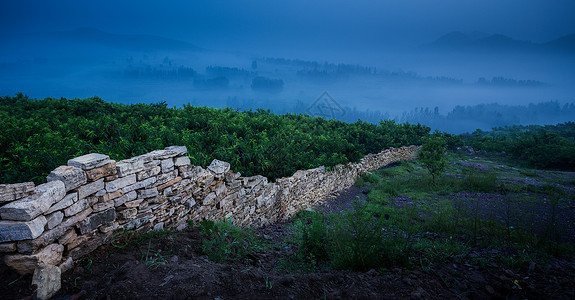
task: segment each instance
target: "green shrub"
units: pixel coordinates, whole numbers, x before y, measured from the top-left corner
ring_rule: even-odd
[[[263,245],[257,236],[248,228],[242,228],[227,221],[221,221],[217,222],[206,220],[200,222],[200,233],[206,237],[202,240],[201,250],[211,260],[218,263],[223,263],[231,261],[236,261],[244,258],[248,255],[263,249]]]

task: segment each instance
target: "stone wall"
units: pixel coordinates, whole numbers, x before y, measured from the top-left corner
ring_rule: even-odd
[[[36,186],[31,182],[5,185],[0,185],[0,251],[4,256],[4,262],[22,274],[37,272],[47,266],[56,266],[63,271],[71,267],[73,260],[89,253],[102,244],[109,242],[114,232],[121,229],[156,230],[168,227],[183,229],[190,219],[195,223],[205,219],[215,220],[230,219],[236,224],[259,226],[272,223],[291,216],[301,209],[315,205],[331,194],[351,186],[358,175],[400,160],[414,159],[418,147],[414,146],[389,149],[379,153],[365,156],[360,162],[337,166],[328,171],[324,167],[296,172],[293,176],[270,183],[262,176],[244,177],[230,170],[230,164],[216,159],[206,168],[191,165],[185,146],[172,146],[129,159],[117,162],[102,154],[89,154],[69,160],[67,166],[59,166],[47,176],[47,183]]]

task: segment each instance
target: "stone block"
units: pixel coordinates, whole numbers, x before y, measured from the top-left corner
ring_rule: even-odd
[[[68,160],[68,165],[77,167],[83,170],[90,170],[104,165],[109,163],[110,159],[108,155],[106,155],[95,153],[91,153],[85,155]]]
[[[51,265],[47,265],[35,269],[32,281],[32,285],[36,287],[34,294],[34,299],[43,300],[49,300],[60,290],[61,286],[61,269],[57,266]]]
[[[124,194],[121,189],[111,193],[108,193],[102,196],[103,201],[107,202],[108,201],[118,198],[124,195]]]
[[[110,176],[116,175],[116,161],[112,160],[110,160],[108,164],[103,165],[103,166],[88,170],[85,172],[87,180],[90,181],[94,181]]]
[[[144,170],[137,173],[137,180],[139,181],[144,180],[157,175],[160,174],[161,170],[161,167],[159,166],[154,166],[154,167],[147,169]]]
[[[44,232],[44,228],[47,223],[46,217],[40,216],[35,219],[30,221],[25,222],[21,222],[8,220],[0,220],[0,243],[14,241],[34,239],[40,236]]]
[[[58,211],[55,212],[46,216],[47,224],[48,229],[52,229],[61,223],[64,217],[64,215],[62,212]]]
[[[109,225],[104,225],[99,228],[100,232],[105,233],[107,233],[116,230],[118,227],[119,229],[119,224],[116,222],[113,223]]]
[[[149,153],[155,160],[159,160],[171,158],[178,156],[181,156],[187,153],[187,150],[185,146],[171,146],[173,147],[168,147],[163,150],[156,150]]]
[[[177,177],[161,185],[157,186],[158,191],[159,190],[162,190],[179,182],[182,180],[182,177]]]
[[[187,166],[191,165],[191,162],[189,157],[187,156],[182,156],[174,159],[174,165],[177,167]]]
[[[62,254],[64,250],[64,246],[57,244],[52,244],[47,246],[41,250],[37,253],[32,255],[23,255],[19,254],[13,255],[9,255],[5,256],[4,262],[11,268],[15,270],[22,275],[29,274],[33,274],[34,270],[39,267],[50,265],[58,265],[62,258]]]
[[[230,164],[226,162],[215,159],[214,159],[207,169],[217,175],[222,175],[226,173],[230,170]]]
[[[215,193],[212,192],[206,196],[202,202],[202,205],[206,206],[210,206],[215,204],[215,201],[217,197]]]
[[[166,173],[170,172],[174,170],[174,163],[173,159],[163,159],[165,160],[161,160],[161,165],[162,173]]]
[[[106,189],[108,193],[111,193],[123,188],[129,185],[136,183],[137,179],[136,175],[134,174],[133,174],[128,176],[119,178],[113,181],[107,182],[106,185]]]
[[[84,221],[79,222],[78,226],[82,234],[85,234],[94,230],[103,225],[109,224],[115,221],[116,217],[116,213],[114,207],[105,211],[94,214],[88,217]]]
[[[103,202],[97,203],[92,206],[93,211],[96,212],[100,212],[106,210],[115,206],[113,201],[106,201],[108,202]]]
[[[66,217],[70,217],[79,213],[89,208],[90,207],[89,203],[87,199],[82,199],[77,202],[64,210],[64,213]]]
[[[151,177],[142,181],[137,182],[134,184],[122,188],[122,192],[124,193],[128,193],[135,190],[145,188],[151,185],[157,181],[156,177]]]
[[[86,197],[96,193],[104,189],[105,187],[104,179],[103,178],[99,180],[82,186],[78,188],[78,198],[81,199],[86,198]]]
[[[49,214],[55,211],[62,210],[72,205],[76,202],[78,201],[78,194],[77,192],[73,192],[68,194],[61,200],[52,205],[49,210],[45,212],[45,214]]]
[[[27,196],[34,192],[34,182],[24,182],[26,183],[8,184],[0,184],[0,203],[13,201]]]
[[[139,172],[145,169],[144,165],[147,160],[148,160],[148,156],[138,156],[140,157],[136,157],[129,159],[128,159],[121,161],[116,164],[117,174],[120,178]]]
[[[65,185],[66,192],[77,188],[82,185],[83,185],[87,182],[86,173],[80,168],[73,166],[60,166],[50,172],[50,173],[47,177],[47,182],[58,180],[62,181]]]
[[[123,221],[135,219],[138,212],[138,209],[136,208],[129,208],[117,212],[117,217],[119,221]]]
[[[143,203],[144,199],[137,199],[132,201],[126,202],[125,201],[124,205],[129,208],[133,208],[138,207]]]
[[[162,174],[157,177],[157,182],[156,180],[155,186],[158,186],[170,181],[177,177],[177,175],[178,171],[176,170],[173,171],[168,173]]]
[[[13,242],[11,243],[0,243],[0,253],[6,253],[15,252],[17,251],[17,247],[15,242],[14,244]]]
[[[0,217],[5,220],[29,221],[44,213],[55,203],[61,200],[65,194],[65,184],[61,181],[53,181],[37,186],[34,194],[16,201],[8,203],[0,208]]]
[[[67,271],[72,269],[74,265],[74,260],[70,257],[69,257],[63,261],[59,266],[60,269],[62,273],[65,273]]]
[[[136,229],[140,228],[141,227],[150,222],[150,219],[153,217],[150,215],[146,215],[141,217],[140,217],[133,220],[123,225],[123,228],[127,230]]]
[[[137,191],[138,195],[138,198],[140,198],[144,199],[158,196],[158,188],[156,187],[148,189],[146,189]]]
[[[121,197],[114,199],[115,207],[117,207],[125,203],[136,199],[137,197],[137,193],[136,191],[132,191],[127,194],[126,194]]]

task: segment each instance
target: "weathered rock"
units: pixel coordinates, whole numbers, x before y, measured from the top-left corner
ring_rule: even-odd
[[[64,273],[67,271],[72,269],[74,265],[74,260],[70,257],[68,257],[68,258],[64,260],[64,262],[59,265],[59,267],[62,273]]]
[[[56,211],[65,209],[66,208],[72,205],[76,202],[78,201],[78,194],[77,192],[73,192],[68,194],[61,200],[51,206],[49,210],[45,212],[45,214],[49,214]]]
[[[55,203],[61,200],[65,194],[65,184],[61,181],[53,181],[37,186],[34,194],[25,198],[12,202],[0,207],[0,217],[5,220],[29,221],[44,213]]]
[[[154,197],[158,196],[158,188],[156,187],[148,189],[146,189],[137,191],[138,195],[138,198],[142,198],[142,199]]]
[[[51,265],[47,265],[35,269],[32,281],[32,285],[37,287],[34,293],[35,297],[34,299],[42,300],[46,300],[50,299],[60,290],[61,286],[61,269],[57,266]]]
[[[109,193],[106,194],[102,196],[103,201],[107,202],[107,201],[115,199],[124,195],[125,194],[121,191],[123,190],[116,190],[115,192]]]
[[[134,208],[129,208],[124,210],[118,211],[117,216],[118,220],[121,221],[131,220],[135,218],[138,212],[138,209]]]
[[[44,216],[40,216],[35,219],[30,221],[24,222],[19,222],[8,220],[0,220],[0,242],[18,241],[23,240],[34,239],[41,235],[44,231],[44,228],[47,222],[46,218]]]
[[[93,211],[96,212],[100,212],[106,210],[115,206],[113,201],[106,201],[108,202],[103,202],[97,203],[92,206]]]
[[[168,173],[162,174],[157,177],[156,176],[157,180],[154,186],[158,186],[170,181],[177,177],[178,173],[177,175],[178,171],[176,170],[173,171]]]
[[[216,194],[212,192],[213,193],[208,194],[204,199],[202,203],[202,205],[207,206],[215,204],[215,199],[217,198]]]
[[[11,243],[1,243],[0,246],[0,253],[4,253],[15,252],[17,251],[17,247],[15,242],[14,244],[13,242]]]
[[[87,199],[82,199],[77,202],[64,210],[64,213],[66,217],[70,217],[79,213],[85,210],[90,207],[90,206]]]
[[[91,153],[85,155],[68,160],[68,165],[77,167],[83,170],[90,170],[104,165],[109,163],[110,159],[108,155],[106,155],[95,153]]]
[[[174,170],[174,163],[172,159],[163,159],[165,160],[161,160],[161,165],[162,173],[166,173],[170,172]]]
[[[99,180],[82,186],[78,188],[78,198],[81,199],[86,198],[86,197],[96,193],[99,191],[103,190],[105,186],[104,180],[103,178]]]
[[[116,165],[117,173],[120,178],[123,177],[134,174],[134,173],[139,172],[145,169],[144,163],[152,160],[151,156],[140,156],[118,162]]]
[[[144,200],[145,199],[138,199],[124,203],[125,206],[129,208],[133,208],[138,207],[141,205]]]
[[[162,190],[168,187],[173,185],[182,180],[182,177],[177,177],[161,185],[157,186],[158,191],[159,190]]]
[[[112,160],[110,160],[107,164],[103,165],[103,166],[88,170],[85,172],[87,180],[90,181],[95,181],[106,177],[115,175],[116,173],[116,161]]]
[[[137,197],[137,193],[136,191],[132,191],[127,194],[126,194],[121,197],[114,199],[115,206],[117,207],[129,201],[135,200]]]
[[[208,170],[212,171],[214,174],[218,175],[222,175],[226,173],[230,170],[230,164],[226,162],[215,159],[214,159],[210,165],[208,166]]]
[[[187,156],[181,156],[183,157],[178,157],[174,159],[174,165],[177,167],[186,166],[191,164],[190,158]]]
[[[65,185],[65,190],[67,192],[87,183],[86,173],[80,168],[73,166],[59,166],[50,173],[47,177],[47,181],[49,182],[53,181],[58,180],[62,181]]]
[[[176,156],[180,156],[188,152],[185,146],[171,146],[173,147],[168,147],[163,150],[156,150],[149,153],[155,160],[159,160],[176,157]]]
[[[37,253],[32,255],[7,255],[4,260],[6,264],[11,268],[17,271],[20,275],[28,274],[32,274],[37,267],[45,266],[50,265],[58,265],[62,258],[62,254],[64,250],[64,246],[57,244],[52,244],[47,246],[43,249]]]
[[[105,211],[98,213],[92,215],[79,223],[78,226],[82,234],[85,234],[103,225],[109,224],[115,221],[116,215],[115,209],[112,208]]]
[[[142,181],[137,182],[134,184],[122,188],[122,192],[124,193],[128,193],[135,190],[145,188],[151,185],[157,181],[156,177],[151,177],[147,179]]]
[[[108,225],[104,225],[99,228],[100,232],[105,233],[111,232],[119,228],[119,223],[115,222],[111,223],[113,224]]]
[[[157,175],[161,172],[161,166],[155,166],[148,169],[146,169],[137,173],[137,180],[139,181],[144,180]]]
[[[149,215],[147,215],[133,220],[123,225],[124,229],[128,230],[133,229],[137,229],[150,222],[150,219],[153,217]]]
[[[0,184],[0,203],[13,201],[27,196],[34,192],[34,182],[24,182],[26,183],[8,184]]]
[[[48,230],[49,229],[52,229],[61,223],[63,219],[64,215],[62,212],[58,211],[54,212],[55,213],[50,214],[46,217]]]
[[[136,175],[134,174],[133,174],[128,176],[116,179],[117,180],[111,181],[106,183],[106,189],[108,193],[111,193],[123,188],[129,185],[136,183],[137,179]]]
[[[69,230],[62,236],[58,239],[58,243],[64,245],[68,244],[72,242],[77,238],[77,234],[74,229],[70,229],[72,230]]]

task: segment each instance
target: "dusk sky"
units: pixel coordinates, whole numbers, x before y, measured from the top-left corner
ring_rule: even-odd
[[[4,1],[0,4],[0,33],[51,31],[69,30],[81,27],[91,27],[114,33],[151,34],[180,39],[204,46],[226,47],[226,43],[243,45],[248,41],[254,46],[244,45],[247,49],[277,43],[305,43],[309,42],[335,44],[355,43],[359,46],[371,45],[376,47],[399,43],[413,46],[428,42],[450,31],[479,32],[505,34],[517,39],[542,42],[575,32],[575,0],[527,0],[521,1],[499,0],[409,0],[405,1],[395,0],[319,0],[315,1],[289,0],[266,1],[262,0],[160,1],[141,0],[109,1],[85,1],[63,0],[42,1],[34,0]]]

